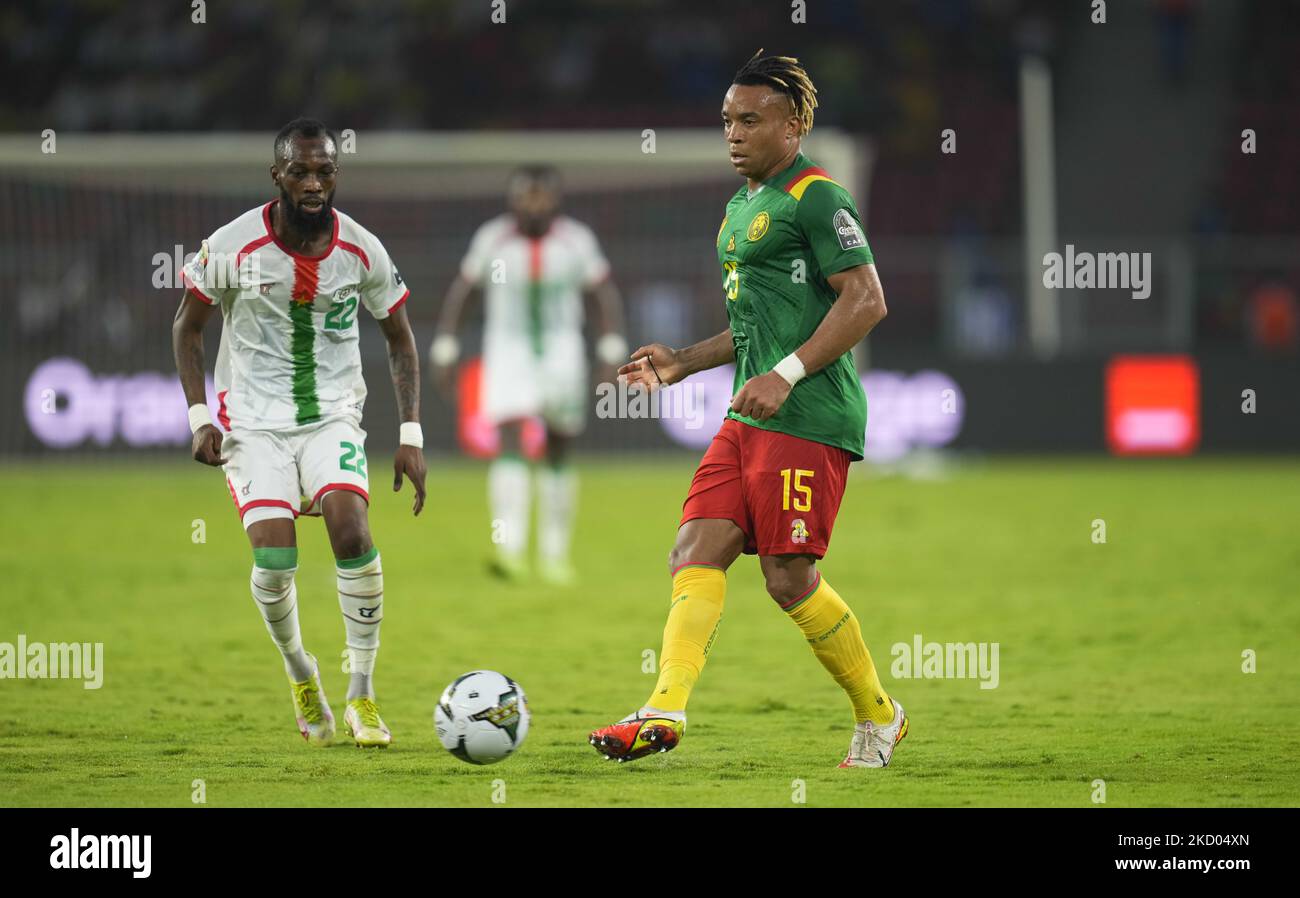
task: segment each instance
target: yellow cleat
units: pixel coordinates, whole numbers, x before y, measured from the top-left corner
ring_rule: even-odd
[[[345,727],[359,748],[375,747],[382,748],[387,747],[392,741],[390,730],[379,715],[373,699],[363,697],[348,701],[344,717]]]
[[[319,663],[309,680],[301,682],[291,682],[291,692],[299,731],[310,745],[327,746],[332,742],[335,734],[335,720],[322,689],[319,674]]]

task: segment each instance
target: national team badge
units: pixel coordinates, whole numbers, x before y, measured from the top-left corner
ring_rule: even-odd
[[[806,544],[809,536],[804,519],[795,519],[792,523],[791,542],[797,544]]]
[[[765,211],[758,214],[752,221],[748,230],[747,239],[752,242],[758,241],[767,233],[770,223],[770,215]]]

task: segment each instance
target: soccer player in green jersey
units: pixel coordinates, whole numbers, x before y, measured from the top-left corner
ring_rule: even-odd
[[[686,702],[713,644],[723,608],[727,569],[741,553],[758,554],[768,593],[802,631],[818,660],[848,695],[857,723],[842,767],[885,767],[909,727],[902,706],[883,689],[856,616],[816,568],[827,549],[850,463],[863,457],[867,403],[850,352],[886,314],[883,293],[854,201],[847,192],[801,152],[801,140],[812,127],[817,91],[797,59],[758,54],[736,74],[723,102],[722,121],[731,164],[747,180],[727,205],[716,243],[730,328],[714,337],[680,350],[656,343],[638,348],[619,375],[649,390],[679,382],[693,373],[735,361],[735,393],[727,416],[694,475],[669,563],[673,580],[658,681],[645,705],[620,721],[589,734],[589,742],[608,758],[624,761],[675,748],[684,733]]]

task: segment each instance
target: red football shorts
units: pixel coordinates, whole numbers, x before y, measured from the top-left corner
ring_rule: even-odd
[[[711,443],[695,473],[683,507],[682,524],[695,519],[724,519],[733,521],[745,534],[745,554],[810,554],[818,558],[824,557],[844,491],[851,456],[846,450],[726,419]]]

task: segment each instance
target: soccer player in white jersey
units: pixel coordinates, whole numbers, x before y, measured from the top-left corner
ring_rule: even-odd
[[[546,459],[537,476],[540,572],[545,581],[564,585],[575,581],[568,555],[578,482],[568,462],[569,445],[585,426],[587,405],[592,398],[583,332],[584,295],[594,299],[598,359],[607,366],[620,365],[627,355],[619,293],[610,278],[610,268],[590,227],[559,212],[561,195],[558,173],[550,166],[526,166],[511,174],[507,192],[509,211],[484,223],[474,234],[457,276],[448,289],[430,356],[438,382],[447,388],[460,352],[457,336],[469,295],[481,287],[486,305],[481,402],[485,415],[498,426],[502,448],[489,469],[489,504],[497,535],[497,556],[490,569],[509,580],[526,575],[532,478],[522,447],[524,419],[539,415],[546,427]]]
[[[296,119],[276,135],[271,173],[279,198],[247,212],[213,232],[183,272],[185,289],[173,328],[173,348],[190,415],[195,460],[224,468],[228,488],[253,548],[252,593],[272,638],[283,656],[299,730],[311,745],[328,745],[336,724],[322,687],[319,664],[303,647],[297,615],[295,518],[302,514],[323,516],[336,563],[337,584],[349,658],[350,679],[344,722],[357,747],[385,747],[392,737],[376,707],[372,680],[383,606],[382,561],[371,539],[367,515],[369,488],[362,409],[366,393],[358,351],[359,306],[376,318],[385,337],[401,421],[393,490],[408,476],[416,493],[412,511],[418,515],[424,503],[426,470],[418,414],[418,353],[404,306],[409,292],[378,238],[332,206],[339,168],[335,136],[316,120]],[[218,428],[206,403],[202,329],[219,307],[223,323],[215,374]]]

